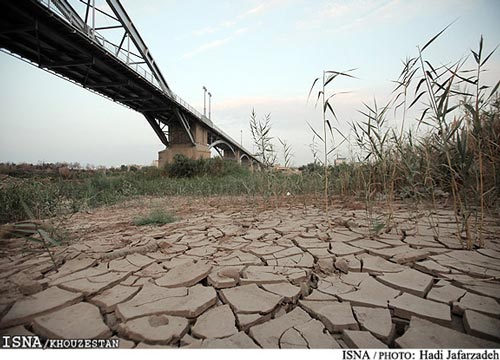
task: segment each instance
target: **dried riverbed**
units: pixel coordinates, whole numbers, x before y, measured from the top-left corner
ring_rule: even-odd
[[[64,222],[61,228],[71,240],[54,251],[60,267],[56,273],[47,254],[27,251],[26,244],[18,239],[1,239],[0,278],[0,334],[35,334],[45,338],[120,338],[120,347],[259,348],[491,348],[500,346],[500,225],[496,219],[486,219],[485,247],[471,251],[463,250],[455,235],[454,217],[448,208],[416,216],[401,204],[394,209],[395,226],[378,236],[369,235],[373,224],[359,205],[338,203],[331,208],[328,220],[319,201],[315,204],[297,198],[269,199],[235,197],[231,198],[145,198],[114,206],[76,214]],[[180,219],[164,226],[134,226],[131,220],[155,207],[168,208]]]

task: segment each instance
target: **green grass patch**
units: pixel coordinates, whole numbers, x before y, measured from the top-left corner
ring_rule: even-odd
[[[176,217],[172,214],[161,209],[153,209],[148,215],[136,218],[133,221],[134,225],[138,226],[153,225],[164,225],[176,221]]]

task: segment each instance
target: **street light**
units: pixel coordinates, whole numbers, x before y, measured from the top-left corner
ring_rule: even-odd
[[[206,97],[207,89],[204,85],[203,87],[204,93],[204,115],[206,118]]]
[[[211,99],[212,95],[209,91],[208,93],[209,99],[209,117],[208,117],[211,121]]]

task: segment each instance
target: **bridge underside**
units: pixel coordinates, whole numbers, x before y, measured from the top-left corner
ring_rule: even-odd
[[[242,155],[256,162],[254,157],[209,120],[173,93],[164,80],[148,50],[119,2],[115,0],[106,0],[115,13],[110,15],[126,30],[120,45],[112,44],[97,32],[98,28],[88,28],[86,15],[83,21],[76,12],[71,14],[72,18],[77,18],[76,24],[56,13],[49,7],[36,0],[8,1],[0,0],[0,48],[7,50],[11,54],[54,74],[143,114],[161,141],[168,148],[159,154],[159,161],[161,165],[172,160],[175,154],[183,154],[193,159],[210,157],[210,151],[212,147],[223,151],[224,157],[240,160]],[[124,50],[122,45],[126,36],[133,40],[143,57],[143,61],[134,62],[129,57],[131,53]],[[147,64],[151,70],[150,74],[137,64]],[[69,4],[64,0],[58,0],[59,4]]]

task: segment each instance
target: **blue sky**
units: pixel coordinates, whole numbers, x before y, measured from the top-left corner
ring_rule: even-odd
[[[448,63],[468,54],[477,47],[480,35],[484,34],[486,51],[500,43],[500,0],[456,0],[354,0],[350,1],[290,0],[152,0],[148,1],[122,0],[123,4],[154,56],[170,86],[176,93],[198,109],[203,110],[203,85],[212,93],[212,120],[235,139],[239,139],[243,131],[243,144],[251,151],[252,147],[248,122],[252,108],[261,116],[270,112],[273,126],[272,135],[288,141],[292,146],[295,166],[313,161],[309,147],[313,134],[306,121],[320,128],[322,115],[306,100],[311,83],[324,70],[344,70],[355,67],[357,79],[344,79],[333,84],[332,91],[351,91],[335,99],[340,130],[348,133],[348,123],[361,117],[356,110],[362,108],[362,101],[371,102],[374,97],[382,101],[388,97],[392,88],[391,79],[396,79],[401,69],[401,59],[417,54],[416,46],[423,44],[448,24],[457,20],[425,53],[434,64]],[[0,52],[0,97],[2,113],[0,124],[0,161],[27,162],[50,162],[63,161],[97,165],[150,164],[163,147],[141,114],[132,111],[5,54]],[[491,60],[484,78],[487,83],[493,83],[500,79],[500,53],[496,53]],[[341,155],[348,155],[348,147],[339,149]]]

